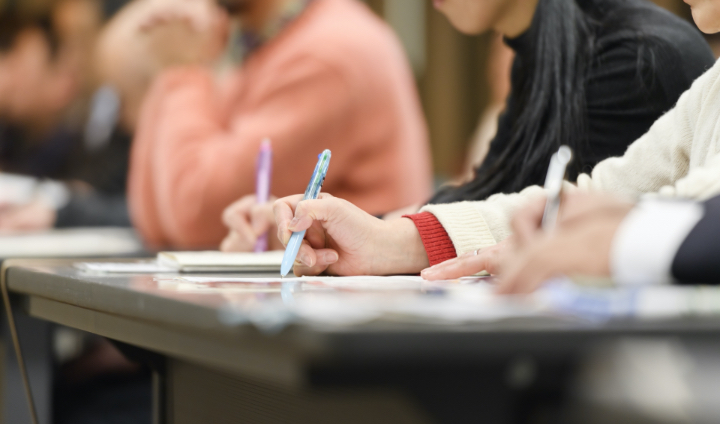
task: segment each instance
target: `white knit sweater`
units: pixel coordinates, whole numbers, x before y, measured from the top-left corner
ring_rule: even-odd
[[[580,174],[576,186],[566,183],[568,190],[603,191],[633,198],[652,193],[659,196],[705,199],[720,193],[720,60],[713,67],[695,81],[689,90],[682,95],[675,107],[656,121],[647,133],[630,145],[624,156],[606,159],[597,165],[590,175]],[[459,254],[490,246],[503,240],[511,234],[510,220],[514,212],[533,198],[544,194],[540,186],[531,186],[516,194],[499,194],[478,202],[463,202],[441,205],[429,205],[421,209],[435,215],[447,231]]]

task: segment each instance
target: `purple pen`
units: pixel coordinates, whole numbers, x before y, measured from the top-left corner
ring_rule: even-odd
[[[268,202],[270,193],[270,189],[272,169],[272,150],[270,140],[266,138],[262,142],[257,162],[256,177],[256,196],[258,204],[262,204]],[[258,239],[254,249],[256,253],[265,252],[268,248],[268,241],[267,234],[263,234]]]

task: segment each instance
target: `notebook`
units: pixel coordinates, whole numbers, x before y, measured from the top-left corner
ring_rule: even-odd
[[[203,251],[199,252],[162,252],[158,254],[157,262],[161,267],[168,268],[187,273],[202,272],[280,272],[284,251],[275,251],[260,253],[227,253],[215,251]]]

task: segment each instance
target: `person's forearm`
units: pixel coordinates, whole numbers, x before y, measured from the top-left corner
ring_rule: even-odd
[[[383,226],[382,233],[387,235],[382,244],[379,252],[374,256],[372,268],[376,275],[409,274],[417,274],[429,266],[428,258],[419,233],[413,222],[408,219],[398,219],[390,221],[380,221]]]

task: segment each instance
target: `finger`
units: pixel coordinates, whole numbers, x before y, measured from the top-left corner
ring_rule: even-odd
[[[526,249],[512,259],[512,263],[500,277],[496,290],[497,294],[523,294],[532,292],[538,288],[541,284],[553,275],[557,273],[557,262],[560,258],[554,254],[554,250],[550,242],[544,241],[535,244],[530,248]]]
[[[255,204],[250,211],[250,216],[252,228],[256,235],[259,235],[267,233],[275,223],[271,204]]]
[[[486,258],[482,255],[477,255],[473,252],[469,252],[459,257],[442,263],[426,269],[422,271],[421,276],[427,280],[450,280],[472,275],[484,271],[486,267],[485,260]]]
[[[321,222],[315,221],[311,227],[307,231],[305,238],[309,245],[316,249],[319,249],[327,247],[326,242],[326,233],[323,227]]]
[[[247,220],[242,219],[238,216],[232,221],[232,226],[230,226],[231,232],[236,234],[237,237],[243,239],[243,243],[252,245],[256,242],[258,237]]]
[[[337,210],[339,206],[342,202],[338,199],[326,194],[322,194],[317,200],[304,200],[298,203],[295,209],[295,214],[288,227],[290,231],[297,232],[309,229],[315,221],[328,221]]]
[[[228,252],[233,250],[232,247],[234,243],[233,239],[234,235],[232,231],[229,235],[224,238],[220,245],[220,251],[224,252]]]
[[[246,220],[252,208],[256,203],[256,199],[254,195],[248,195],[237,201],[226,208],[223,213],[223,221],[227,227],[232,228],[236,219],[240,216],[241,218]]]
[[[534,261],[518,263],[518,266],[500,276],[495,287],[496,293],[502,295],[519,294],[527,291],[529,287],[538,286],[544,279],[544,278]]]
[[[226,252],[244,252],[251,251],[255,244],[255,241],[249,240],[241,235],[235,231],[231,231],[227,237],[223,241],[220,246],[220,250]]]
[[[309,275],[318,275],[324,271],[323,265],[318,265],[318,259],[317,252],[304,240],[298,252],[294,265],[294,272],[296,276]]]
[[[527,207],[519,211],[513,218],[511,222],[513,231],[517,238],[517,242],[521,245],[527,244],[537,233],[541,228],[542,219],[547,200],[544,198],[539,198],[527,205]]]
[[[273,210],[278,230],[278,238],[284,246],[286,246],[293,232],[288,229],[289,223],[293,220],[295,207],[303,199],[303,195],[296,195],[294,196],[286,197],[276,201],[273,206]]]
[[[315,250],[304,240],[298,252],[295,262],[297,264],[310,268],[315,266],[317,262],[317,254]]]
[[[295,264],[294,271],[295,275],[300,276],[314,276],[319,275],[327,271],[328,268],[339,260],[339,255],[335,250],[329,249],[320,249],[315,251],[316,257],[316,263],[311,267],[300,264]]]

